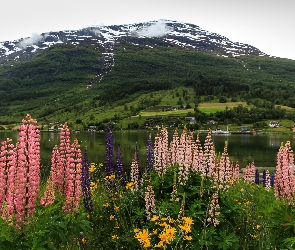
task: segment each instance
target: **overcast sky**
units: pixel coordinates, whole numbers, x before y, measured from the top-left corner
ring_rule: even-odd
[[[95,25],[127,24],[148,21],[163,19],[173,20],[195,24],[208,31],[220,34],[235,42],[247,43],[272,56],[295,59],[295,0],[147,0],[103,0],[84,0],[80,1],[66,0],[52,0],[48,1],[32,0],[16,0],[12,1],[0,1],[0,41],[12,40],[32,36],[32,34],[71,29],[79,29]]]

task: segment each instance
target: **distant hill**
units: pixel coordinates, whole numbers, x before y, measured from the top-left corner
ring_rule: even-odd
[[[266,100],[277,104],[295,107],[295,61],[286,59],[270,57],[253,46],[241,43],[235,43],[223,36],[205,31],[197,25],[165,20],[126,25],[94,27],[89,27],[81,30],[53,32],[29,38],[24,38],[14,41],[0,42],[0,124],[17,122],[28,112],[39,121],[48,122],[53,120],[74,122],[93,119],[97,122],[107,122],[111,118],[104,114],[108,110],[116,112],[114,107],[130,105],[138,97],[146,93],[171,90],[180,86],[193,88],[195,99],[206,96],[219,96],[236,97],[245,101],[253,101],[258,98]],[[142,104],[139,108],[144,108],[151,103],[160,102],[159,98]],[[127,116],[129,112],[120,110],[116,115]]]

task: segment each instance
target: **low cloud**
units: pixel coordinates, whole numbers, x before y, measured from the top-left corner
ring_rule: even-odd
[[[161,21],[159,21],[149,26],[143,28],[136,31],[136,34],[139,36],[156,37],[160,37],[165,36],[167,32],[171,30],[172,29],[168,27],[165,22]]]
[[[37,44],[44,39],[43,36],[38,33],[33,33],[31,37],[27,38],[26,38],[19,43],[18,46],[23,49],[25,49],[29,46],[34,45],[32,44]]]

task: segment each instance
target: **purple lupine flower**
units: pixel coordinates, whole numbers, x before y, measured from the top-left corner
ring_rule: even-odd
[[[111,130],[111,129],[110,125],[107,130],[106,137],[106,154],[105,171],[107,177],[113,173],[113,150],[114,138],[113,134]]]
[[[138,185],[140,185],[140,179],[141,177],[140,168],[139,153],[138,147],[136,143],[135,152],[136,161],[138,165]]]
[[[154,161],[154,157],[153,144],[151,139],[151,135],[149,135],[149,138],[147,142],[146,149],[146,169],[147,173],[148,173],[153,170]]]
[[[82,163],[81,182],[84,208],[88,211],[90,212],[93,211],[93,207],[91,195],[90,185],[90,181],[89,168],[90,164],[88,159],[87,148],[86,146],[84,153],[84,155],[82,159]]]
[[[262,182],[264,188],[266,185],[266,170],[264,170],[262,176]]]
[[[275,179],[275,172],[273,172],[270,177],[270,183],[271,187],[274,187]]]
[[[120,178],[120,182],[122,186],[125,186],[126,184],[124,171],[122,158],[122,154],[120,146],[120,144],[118,143],[116,151],[116,157],[118,172],[118,177]]]
[[[257,168],[255,171],[255,184],[258,184],[259,186],[260,180],[259,175],[259,171]]]

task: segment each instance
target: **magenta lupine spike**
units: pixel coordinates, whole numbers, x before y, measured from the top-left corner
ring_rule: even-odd
[[[11,155],[13,151],[13,144],[9,143],[11,142],[11,139],[7,138],[7,140],[2,142],[1,141],[0,158],[0,211],[1,209],[2,204],[5,200],[7,192],[9,189],[8,185],[9,185],[8,181],[11,164]],[[13,184],[13,179],[12,182]]]
[[[291,148],[289,140],[285,145],[284,147],[282,144],[277,155],[276,178],[275,176],[274,192],[277,199],[285,199],[289,200],[291,204],[294,204],[295,185],[294,166],[294,154],[292,149]]]
[[[169,156],[170,160],[170,164],[172,165],[176,165],[174,164],[178,163],[178,155],[179,141],[179,137],[178,133],[177,128],[176,128],[173,134],[172,140],[170,144],[169,152],[170,158]]]
[[[151,183],[149,183],[146,190],[145,195],[145,205],[147,217],[147,220],[151,220],[152,216],[156,214],[155,203],[155,195]]]
[[[16,219],[17,223],[21,223],[23,219],[28,217],[35,212],[36,200],[39,194],[40,188],[40,175],[39,177],[40,169],[40,133],[38,128],[36,124],[36,120],[32,119],[30,115],[27,115],[20,127],[19,138],[19,142],[17,145],[17,166],[15,178],[15,197]]]
[[[69,164],[66,173],[65,178],[66,176],[65,185],[65,192],[66,200],[63,209],[66,212],[73,212],[77,211],[78,207],[79,207],[80,201],[82,195],[81,180],[82,155],[80,147],[76,138],[71,146],[70,151],[70,157],[68,160]]]
[[[62,194],[65,194],[65,186],[66,174],[67,170],[69,167],[69,160],[71,152],[70,151],[71,148],[70,143],[70,131],[67,125],[67,123],[63,124],[63,128],[60,133],[60,144],[59,151],[57,172],[56,177],[57,177],[55,181],[56,182],[58,191]]]
[[[13,154],[14,145],[10,143],[11,139],[7,138],[7,140],[2,142],[2,145],[0,151],[0,213],[3,220],[7,221],[11,221],[12,215],[14,211],[14,188],[15,174],[15,170]]]
[[[209,131],[204,143],[204,152],[203,156],[204,161],[203,162],[203,166],[205,174],[205,176],[211,176],[214,168],[215,166],[216,157],[215,154],[215,148],[212,139],[211,135],[211,131]]]
[[[253,161],[252,163],[247,165],[245,169],[244,176],[244,180],[251,183],[254,183],[255,179],[255,166]]]
[[[61,182],[60,177],[59,175],[58,177],[59,172],[59,168],[60,154],[59,149],[57,145],[55,145],[52,151],[51,158],[51,177],[50,177],[52,180],[54,188],[58,187],[60,182]]]
[[[186,128],[185,127],[180,137],[179,148],[178,153],[179,151],[178,159],[179,157],[178,166],[179,164],[178,173],[178,180],[179,184],[184,185],[185,185],[188,180],[189,171],[191,167],[192,157],[192,153],[191,146],[192,148],[191,138],[188,134]]]
[[[154,151],[154,169],[158,174],[159,176],[163,176],[166,172],[169,165],[169,151],[168,134],[167,130],[165,127],[161,127],[163,128],[158,132],[156,138],[155,136]]]

